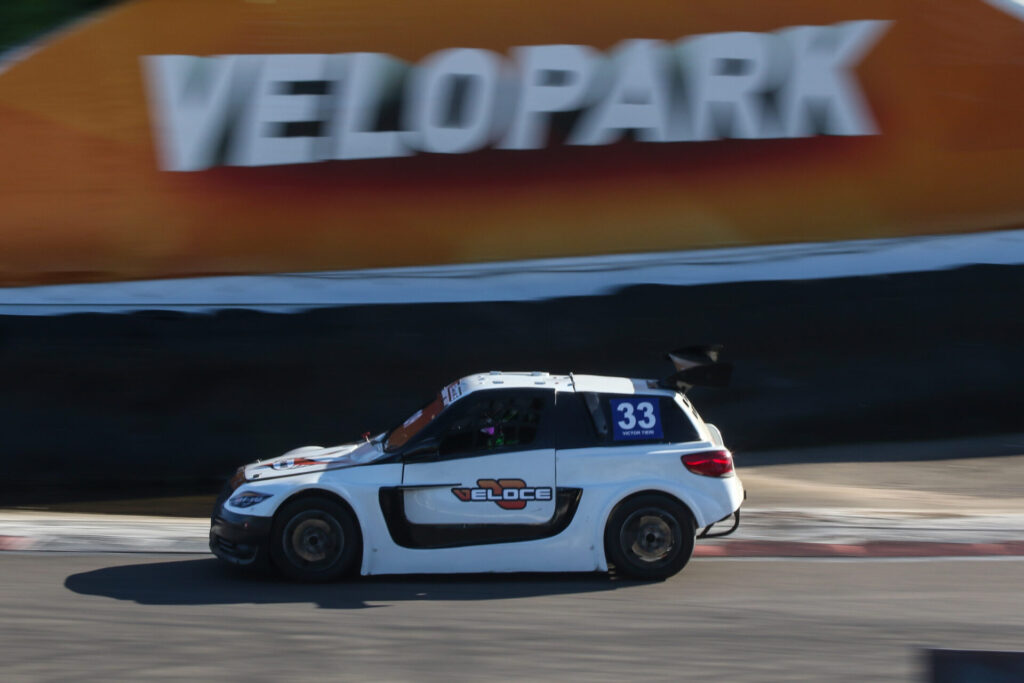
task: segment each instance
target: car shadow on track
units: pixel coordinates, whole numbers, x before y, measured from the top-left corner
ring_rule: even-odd
[[[99,596],[151,605],[192,605],[314,603],[327,609],[354,609],[383,606],[387,603],[411,601],[468,601],[518,598],[608,591],[638,583],[596,573],[552,574],[494,574],[364,577],[326,584],[297,584],[259,574],[244,574],[223,566],[214,558],[131,564],[103,568],[71,575],[65,581],[65,587],[78,594]]]

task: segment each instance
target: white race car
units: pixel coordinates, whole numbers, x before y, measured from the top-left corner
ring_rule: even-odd
[[[585,375],[552,375],[541,372],[492,372],[467,376],[443,388],[433,400],[394,429],[363,441],[329,448],[310,446],[240,468],[218,500],[211,523],[210,548],[218,558],[238,566],[271,564],[292,579],[323,582],[357,570],[364,574],[487,572],[615,571],[632,578],[661,579],[677,573],[689,560],[697,537],[726,535],[736,529],[745,493],[718,429],[701,419],[684,393],[691,384],[720,384],[731,368],[717,362],[717,349],[697,347],[670,353],[678,372],[664,381]],[[731,529],[711,533],[711,526],[732,518]]]

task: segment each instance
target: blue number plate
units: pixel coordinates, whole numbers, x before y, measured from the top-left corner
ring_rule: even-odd
[[[659,440],[663,438],[662,423],[660,417],[660,406],[657,397],[645,397],[628,399],[614,399],[610,400],[613,426],[613,439],[617,441],[628,440]]]

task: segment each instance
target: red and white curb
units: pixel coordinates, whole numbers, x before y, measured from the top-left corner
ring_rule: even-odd
[[[985,513],[936,514],[909,510],[883,510],[828,508],[800,509],[767,509],[751,508],[744,510],[739,531],[725,539],[701,541],[695,549],[695,557],[821,557],[854,558],[1024,556],[1024,514],[1010,513],[997,514]]]
[[[1024,556],[1024,540],[1000,543],[976,543],[896,541],[869,541],[857,544],[781,541],[749,541],[737,539],[725,543],[710,545],[697,545],[693,556],[710,558],[723,557],[780,557],[888,558],[1006,556]]]
[[[726,538],[698,541],[694,556],[706,558],[755,557],[893,558],[990,556],[995,557],[1024,556],[1024,514],[972,514],[940,515],[910,511],[833,509],[768,509],[752,508],[743,510],[742,523],[736,533]],[[54,513],[22,510],[0,511],[0,551],[207,553],[209,519]]]
[[[182,518],[52,513],[29,511],[0,511],[0,551],[115,552],[194,553],[208,552],[209,518]]]
[[[0,536],[0,551],[7,551],[28,550],[32,548],[33,544],[33,539],[22,536]]]

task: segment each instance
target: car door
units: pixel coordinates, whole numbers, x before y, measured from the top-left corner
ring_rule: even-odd
[[[486,389],[475,392],[452,404],[426,438],[437,450],[414,452],[403,459],[403,478],[401,490],[405,520],[409,525],[508,525],[543,524],[553,519],[556,499],[555,454],[552,433],[554,392],[549,390]]]

